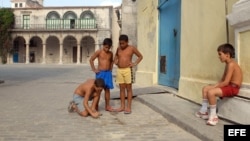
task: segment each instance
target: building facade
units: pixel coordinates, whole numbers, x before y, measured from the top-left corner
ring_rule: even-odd
[[[74,63],[79,64],[88,62],[89,57],[97,50],[101,47],[104,38],[113,38],[113,34],[119,33],[119,27],[116,16],[114,13],[114,8],[111,6],[80,7],[32,7],[24,2],[23,5],[29,7],[24,7],[12,8],[15,16],[15,23],[11,33],[13,42],[12,45],[13,47],[8,63],[38,63],[69,64]],[[20,5],[17,1],[13,0],[11,5]],[[43,0],[35,3],[42,4]]]

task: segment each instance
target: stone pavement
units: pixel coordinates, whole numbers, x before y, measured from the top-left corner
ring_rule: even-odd
[[[146,104],[148,99],[152,105],[154,101],[150,99],[157,98],[159,102],[154,104],[159,108],[165,108],[164,112],[175,114],[171,111],[171,107],[166,108],[159,103],[166,102],[165,98],[173,95],[169,94],[139,94],[145,90],[152,93],[160,93],[158,88],[145,88],[135,87],[134,91],[136,96],[133,101],[133,111],[129,116],[122,113],[112,113],[104,111],[104,102],[103,97],[100,102],[100,111],[104,115],[98,119],[94,119],[90,117],[83,118],[74,113],[68,113],[66,110],[69,102],[72,98],[73,91],[79,83],[83,82],[87,78],[94,76],[87,65],[52,65],[30,64],[26,65],[22,64],[16,64],[12,65],[0,65],[0,78],[6,82],[0,85],[0,141],[67,141],[71,140],[76,141],[132,141],[168,141],[199,141],[200,139],[169,121],[175,121],[166,117],[164,113],[160,114],[150,108],[140,102],[144,99]],[[112,92],[111,105],[116,107],[120,104],[119,99],[115,98],[119,95],[119,91],[116,87]],[[172,109],[176,106],[172,104]]]
[[[220,119],[218,124],[215,126],[210,126],[206,125],[206,120],[204,120],[200,118],[195,117],[194,113],[199,110],[200,106],[200,105],[197,104],[189,101],[183,98],[178,96],[178,92],[175,89],[163,86],[155,85],[157,86],[134,88],[134,95],[136,96],[134,99],[148,106],[154,110],[162,115],[171,122],[174,123],[180,127],[204,141],[223,141],[224,139],[224,125],[228,125],[235,124],[231,122],[223,119]],[[111,97],[116,98],[116,94],[113,93]]]

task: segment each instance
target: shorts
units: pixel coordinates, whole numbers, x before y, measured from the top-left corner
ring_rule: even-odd
[[[133,82],[133,73],[132,68],[117,68],[116,81],[116,83],[121,84],[125,84],[123,83],[128,84],[134,83]]]
[[[222,91],[222,97],[230,97],[238,95],[238,94],[240,87],[237,85],[231,83],[228,85],[220,88]]]
[[[105,84],[105,88],[109,89],[113,89],[114,88],[113,85],[112,72],[109,70],[105,70],[107,71],[101,71],[97,73],[96,74],[96,78],[102,78],[104,80]]]
[[[78,110],[81,112],[85,111],[84,110],[83,103],[84,97],[81,96],[77,94],[73,94],[73,100],[77,106]]]

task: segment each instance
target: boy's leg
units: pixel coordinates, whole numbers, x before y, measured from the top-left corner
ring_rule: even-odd
[[[125,109],[125,113],[127,114],[131,113],[132,101],[133,94],[132,89],[132,84],[126,84],[127,96],[127,107]]]
[[[90,114],[86,111],[88,110],[85,110],[81,112],[77,109],[79,108],[77,108],[76,111],[80,116],[86,117]]]
[[[112,107],[110,105],[110,89],[106,88],[105,91],[105,110],[108,111],[113,111]]]
[[[221,97],[222,96],[222,92],[221,88],[213,88],[215,89],[210,89],[207,94],[208,102],[209,100],[210,109],[210,113],[209,118],[207,122],[208,125],[213,125],[213,126],[217,124],[218,122],[218,117],[216,113],[216,107],[217,101],[217,97]]]
[[[99,95],[95,108],[96,111],[100,110],[99,109],[99,105],[100,97]]]
[[[114,111],[120,112],[124,111],[125,107],[125,94],[126,84],[119,84],[120,90],[120,100],[121,104],[120,108],[119,108]]]
[[[202,105],[199,111],[195,113],[195,117],[196,116],[203,119],[207,119],[209,118],[208,113],[208,103],[207,94],[209,90],[213,88],[213,86],[211,85],[206,85],[208,86],[204,86],[202,89]]]
[[[217,99],[217,97],[222,97],[223,93],[222,95],[222,91],[221,88],[212,88],[214,89],[210,89],[207,93],[207,98],[210,105],[216,105]]]

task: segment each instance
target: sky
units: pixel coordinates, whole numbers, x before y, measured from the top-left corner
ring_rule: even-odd
[[[121,4],[122,0],[44,0],[44,5],[45,7],[56,6],[108,6],[106,5],[111,6],[109,5],[118,6]],[[11,7],[11,3],[9,2],[12,0],[0,0],[0,7]]]

